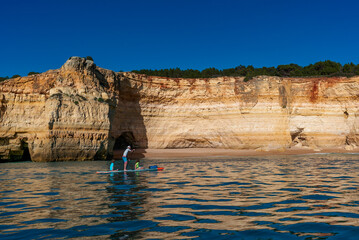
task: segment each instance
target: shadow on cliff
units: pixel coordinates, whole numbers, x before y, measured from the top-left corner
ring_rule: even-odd
[[[124,150],[129,146],[137,150],[129,155],[129,158],[136,159],[145,158],[144,154],[148,145],[147,133],[143,117],[141,113],[141,107],[140,103],[141,97],[140,90],[137,84],[131,85],[130,79],[124,76],[123,76],[119,82],[120,83],[117,87],[119,101],[115,109],[111,113],[111,125],[110,138],[113,151],[113,157],[116,159],[121,159]]]
[[[7,105],[8,101],[6,100],[4,94],[0,100],[0,121],[2,120],[5,113],[7,109]]]

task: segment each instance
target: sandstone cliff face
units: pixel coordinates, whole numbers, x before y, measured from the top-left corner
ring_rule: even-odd
[[[128,83],[125,87],[138,95],[142,118],[145,125],[147,139],[149,148],[171,148],[204,147],[243,149],[283,149],[293,147],[325,148],[330,147],[345,147],[349,149],[356,147],[358,143],[358,136],[359,78],[283,78],[262,76],[248,82],[243,82],[243,78],[236,78],[232,77],[208,79],[171,79],[141,76],[125,72],[124,77]]]
[[[359,78],[284,78],[263,76],[244,83],[243,78],[227,77],[208,79],[172,79],[140,75],[132,73],[117,73],[97,67],[93,62],[82,58],[72,57],[59,69],[32,76],[8,80],[0,84],[0,158],[5,159],[20,159],[28,148],[32,161],[54,161],[103,159],[111,155],[117,139],[122,139],[136,147],[149,148],[186,148],[190,147],[248,149],[258,149],[313,148],[340,147],[350,149],[356,148],[359,143]]]
[[[0,155],[4,159],[17,159],[22,157],[24,148],[28,147],[32,161],[83,160],[97,158],[104,159],[107,154],[110,125],[110,113],[116,101],[114,93],[118,80],[114,72],[97,68],[92,61],[74,57],[67,61],[60,70],[51,70],[42,74],[21,78],[7,80],[0,85],[1,112],[0,127]]]

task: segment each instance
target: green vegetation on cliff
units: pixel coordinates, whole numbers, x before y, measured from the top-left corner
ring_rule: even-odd
[[[296,64],[280,65],[276,67],[270,67],[254,68],[252,65],[246,66],[241,65],[234,68],[223,69],[221,70],[214,68],[207,68],[201,71],[192,69],[182,70],[179,68],[164,69],[156,70],[147,69],[137,70],[133,70],[134,73],[145,74],[149,76],[157,76],[177,78],[209,78],[225,76],[241,76],[248,80],[256,76],[262,75],[286,77],[303,77],[326,76],[344,76],[349,77],[359,75],[359,64],[357,65],[350,63],[342,65],[342,64],[328,60],[322,61],[302,67]]]
[[[28,76],[33,75],[39,74],[39,72],[30,72],[29,71]]]
[[[7,76],[5,77],[0,77],[0,82],[4,81],[10,78]]]
[[[22,76],[19,75],[14,75],[10,78],[8,76],[4,77],[0,77],[0,82],[4,81],[8,79],[20,77]]]
[[[11,76],[13,77],[4,76],[6,77],[0,77],[0,82],[4,81],[8,79],[16,78],[21,77],[20,75],[16,74],[16,75]],[[32,71],[28,73],[28,76],[39,74],[41,73],[39,72],[34,72]]]

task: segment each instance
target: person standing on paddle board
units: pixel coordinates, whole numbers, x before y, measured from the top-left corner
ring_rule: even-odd
[[[128,152],[132,152],[136,149],[131,150],[131,148],[129,145],[126,150],[124,152],[122,158],[124,162],[124,171],[128,170],[126,169],[127,165],[127,156]]]

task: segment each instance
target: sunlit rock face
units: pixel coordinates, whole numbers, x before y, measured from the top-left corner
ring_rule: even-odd
[[[294,148],[310,148],[314,149],[334,147],[345,147],[349,149],[355,148],[358,143],[357,130],[359,126],[357,117],[359,108],[359,78],[285,78],[261,76],[247,82],[243,82],[243,78],[227,77],[204,79],[172,79],[156,77],[150,77],[128,73],[124,73],[127,83],[124,88],[137,95],[146,132],[148,148],[175,148],[204,147],[242,149],[255,149],[264,150]]]
[[[304,148],[316,149],[334,147],[340,147],[349,150],[356,148],[359,143],[358,132],[359,126],[359,78],[285,78],[261,76],[246,82],[240,77],[225,77],[206,79],[181,79],[153,77],[131,73],[118,73],[97,67],[92,61],[77,57],[72,57],[59,69],[31,76],[7,80],[0,83],[0,156],[2,160],[19,160],[27,154],[34,161],[55,161],[104,159],[111,156],[113,149],[124,143],[143,148],[224,148],[269,150],[273,149]]]
[[[21,159],[24,153],[24,149],[28,148],[32,161],[87,160],[97,158],[103,159],[107,155],[110,124],[111,107],[116,104],[115,92],[116,86],[119,82],[118,77],[114,72],[96,67],[93,62],[82,58],[72,57],[59,70],[51,70],[41,74],[20,78],[8,80],[0,84],[1,113],[0,130],[0,154],[3,159]]]

